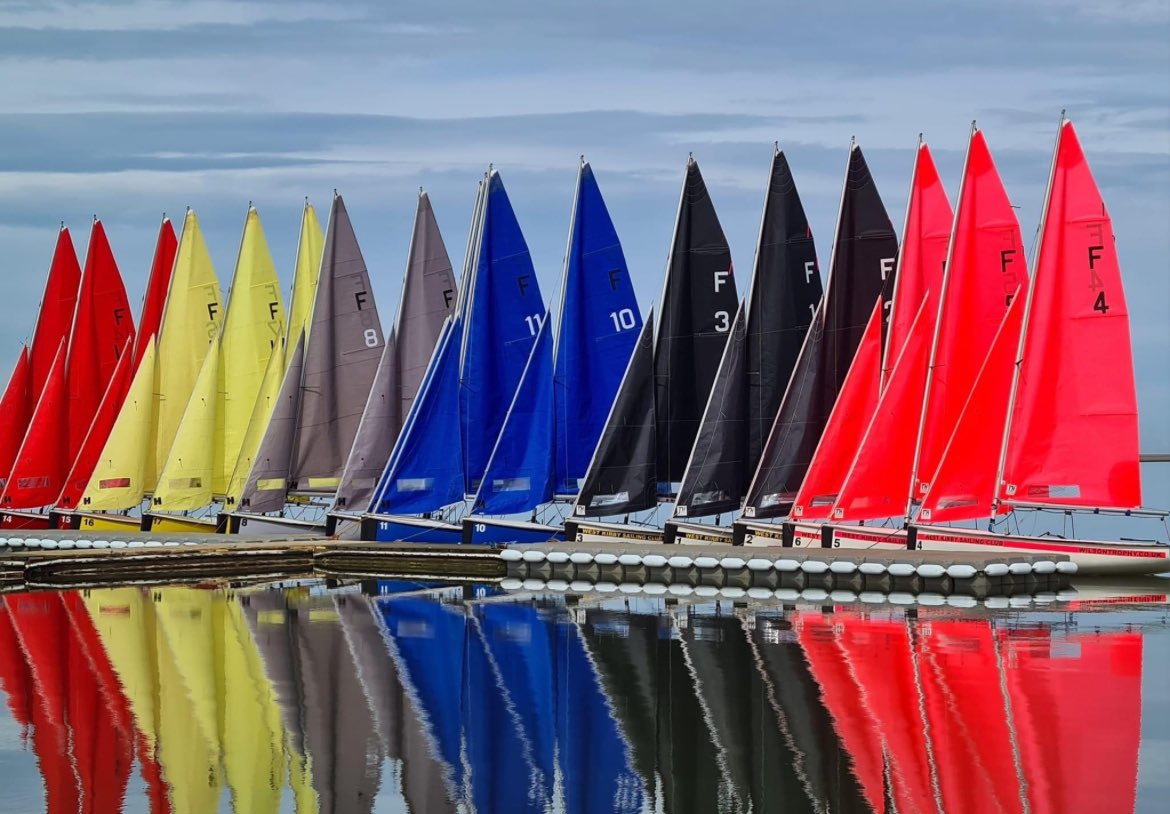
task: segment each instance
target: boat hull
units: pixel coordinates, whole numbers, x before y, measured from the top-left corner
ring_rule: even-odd
[[[565,537],[563,528],[523,521],[513,521],[497,518],[473,517],[463,519],[463,543],[475,545],[493,545],[543,543],[553,541],[563,541]]]
[[[144,531],[166,533],[196,533],[207,534],[216,532],[217,525],[215,518],[202,518],[161,515],[147,513],[142,516],[140,529]]]
[[[289,536],[326,537],[326,525],[309,521],[275,516],[236,514],[220,514],[219,527],[221,533],[243,536]]]
[[[326,519],[325,534],[328,538],[345,541],[361,541],[361,525],[362,519],[359,515],[341,514],[329,514]]]
[[[25,529],[30,530],[47,530],[55,528],[49,515],[36,512],[14,511],[2,511],[0,515],[0,529],[5,530]]]
[[[641,543],[664,543],[663,530],[659,528],[572,518],[565,521],[564,539],[580,543],[624,542]]]
[[[79,513],[61,515],[62,528],[84,531],[109,531],[132,532],[141,530],[141,518],[136,516],[122,515],[110,515],[99,513]]]
[[[668,544],[696,544],[700,545],[723,544],[731,545],[734,541],[733,528],[709,524],[690,523],[671,519],[666,521],[663,534],[664,542]]]
[[[361,539],[366,541],[389,542],[410,542],[446,544],[461,544],[463,540],[463,529],[461,525],[423,518],[373,515],[368,515],[362,518]]]

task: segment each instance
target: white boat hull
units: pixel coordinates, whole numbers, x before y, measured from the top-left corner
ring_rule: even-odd
[[[326,528],[324,523],[315,523],[310,521],[274,516],[258,515],[230,514],[225,516],[227,520],[226,530],[228,534],[244,536],[295,536],[326,537]]]
[[[673,544],[722,545],[731,545],[733,541],[733,532],[731,528],[712,524],[693,523],[671,519],[666,522],[664,530],[664,541]]]

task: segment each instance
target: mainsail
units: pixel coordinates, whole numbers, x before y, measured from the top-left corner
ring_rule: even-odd
[[[658,331],[654,349],[654,373],[657,422],[657,477],[668,485],[682,480],[738,303],[729,248],[697,163],[691,156],[687,164],[667,270]]]
[[[652,508],[657,504],[656,447],[657,432],[655,419],[653,317],[652,312],[646,319],[628,364],[574,507],[574,514],[578,516],[601,516],[640,511]]]
[[[774,151],[743,326],[739,328],[740,316],[723,356],[676,503],[676,516],[701,516],[739,509],[764,445],[823,292],[812,235],[785,155],[777,146]]]
[[[898,240],[859,146],[851,145],[829,275],[828,288],[807,335],[746,498],[745,515],[749,517],[773,517],[787,512],[808,468],[862,336],[875,301],[881,296],[884,305],[892,297]]]
[[[324,236],[314,208],[306,198],[303,212],[294,273],[284,345],[285,351],[285,366],[289,365],[302,332],[308,332],[318,283],[324,244]]]
[[[270,420],[278,402],[284,377],[285,359],[282,349],[276,348],[270,356],[250,419],[243,437],[238,458],[224,494],[224,507],[233,508],[239,504],[240,498],[261,446]]]
[[[151,445],[147,451],[146,491],[153,491],[167,458],[198,375],[219,331],[222,315],[220,287],[194,211],[189,209],[186,215],[158,339],[158,359]]]
[[[1032,283],[1029,291],[1014,387],[1014,400],[1001,464],[1000,499],[1044,504],[1129,509],[1141,507],[1138,416],[1128,316],[1111,220],[1071,123],[1062,118]]]
[[[177,250],[177,240],[171,221],[164,216],[160,228],[155,250],[139,317],[139,325],[134,347],[134,369],[137,370],[151,339],[158,335],[163,317]]]
[[[910,498],[919,500],[926,492],[941,460],[943,449],[970,392],[978,370],[1018,286],[1026,282],[1027,275],[1020,227],[981,130],[973,128],[960,188],[947,264],[941,287],[936,333],[930,361]]]
[[[29,351],[31,370],[30,408],[35,403],[47,381],[61,342],[68,340],[75,312],[81,276],[81,270],[69,230],[62,225],[57,240]]]
[[[374,378],[384,341],[367,269],[341,195],[335,193],[305,350],[304,367],[288,485],[290,492],[325,494],[335,492]]]
[[[166,511],[191,510],[206,506],[211,502],[213,494],[214,453],[213,440],[215,435],[218,369],[220,365],[220,343],[217,338],[205,358],[193,387],[169,453],[162,469],[152,499],[153,508]]]
[[[546,310],[529,251],[499,173],[491,169],[487,179],[478,250],[470,288],[465,290],[466,310],[460,378],[460,424],[463,442],[465,494],[475,494],[507,411],[509,398],[515,391]]]
[[[564,272],[554,353],[555,365],[553,384],[555,420],[555,489],[558,494],[574,495],[584,477],[641,327],[642,321],[622,247],[590,164],[582,160],[579,172]]]
[[[101,222],[95,218],[80,287],[66,358],[66,374],[68,393],[68,413],[66,463],[71,465],[81,447],[124,348],[133,346],[134,326],[124,284]]]
[[[457,289],[450,261],[427,194],[420,191],[398,319],[385,345],[337,491],[335,509],[363,510],[369,503],[381,474],[421,385],[444,323],[455,307]]]

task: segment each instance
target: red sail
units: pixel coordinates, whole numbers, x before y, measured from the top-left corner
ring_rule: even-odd
[[[1022,502],[1133,509],[1141,505],[1137,406],[1128,316],[1110,218],[1070,122],[1061,127],[1033,285],[1030,295],[1014,412],[1011,418],[1001,497]]]
[[[935,311],[927,300],[932,298],[925,292],[901,352],[891,370],[884,390],[835,503],[832,514],[833,519],[853,521],[902,515],[906,508],[906,489],[912,474],[913,456],[917,433],[917,420],[924,393],[930,345],[934,331]]]
[[[62,340],[45,386],[37,405],[13,467],[0,498],[0,508],[9,509],[37,508],[51,504],[60,493],[66,470],[66,434],[63,430],[67,422],[67,411],[64,366],[65,347]]]
[[[814,455],[793,505],[791,516],[804,519],[828,517],[846,476],[849,465],[876,408],[880,391],[882,305],[880,298],[875,306]]]
[[[883,387],[888,383],[891,368],[898,358],[909,335],[920,305],[927,300],[929,292],[939,293],[953,222],[953,212],[927,144],[921,143],[918,150],[898,263],[896,285],[883,360]],[[930,321],[933,327],[934,318],[932,314]]]
[[[56,503],[59,507],[69,509],[76,508],[99,460],[103,449],[116,421],[132,381],[130,346],[125,346],[83,443],[64,482],[64,488]]]
[[[1103,811],[1134,812],[1142,712],[1142,638],[1140,633],[1122,633],[1077,635],[1056,641],[1040,635],[1010,631],[1003,635],[1002,649],[1006,675],[1006,682],[1031,812],[1035,814],[1090,814]]]
[[[971,138],[951,244],[949,268],[941,295],[935,352],[932,357],[922,421],[921,452],[917,463],[915,499],[924,495],[938,467],[945,446],[1013,293],[1028,280],[1020,227],[981,131],[975,130]]]
[[[923,499],[918,518],[922,522],[941,522],[992,517],[996,474],[1009,401],[1014,358],[1017,350],[1023,312],[1023,296],[1017,296],[1005,315],[954,429],[930,487]]]
[[[22,346],[16,365],[3,395],[0,399],[0,488],[11,470],[17,455],[31,416],[30,369],[29,355],[27,347]]]
[[[26,736],[33,719],[33,701],[32,680],[23,653],[20,648],[18,636],[6,605],[0,602],[0,687],[7,696],[7,705],[15,722],[25,731],[21,734]]]
[[[177,246],[177,239],[170,220],[164,218],[161,225],[140,316],[137,340],[135,345],[133,369],[136,371],[141,359],[145,354],[150,338],[159,331],[171,278]]]
[[[134,333],[133,320],[124,285],[101,222],[95,219],[69,344],[66,371],[69,392],[67,461],[71,463],[80,449],[124,347],[133,342]]]
[[[31,375],[30,405],[35,404],[47,380],[59,345],[69,337],[77,301],[81,271],[68,228],[61,227],[44,292],[30,351]]]

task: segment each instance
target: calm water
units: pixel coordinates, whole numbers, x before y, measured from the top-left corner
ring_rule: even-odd
[[[379,596],[321,586],[230,591],[177,587],[5,595],[0,603],[0,811],[7,812],[490,812],[1086,812],[1161,811],[1170,790],[1170,614],[1163,595],[1119,601],[1117,591],[1082,592],[1076,600],[994,611],[920,607],[678,603],[620,596],[505,595],[490,586],[435,589],[381,582]]]

